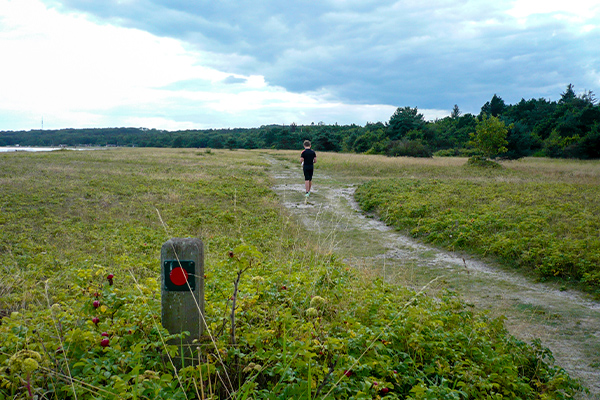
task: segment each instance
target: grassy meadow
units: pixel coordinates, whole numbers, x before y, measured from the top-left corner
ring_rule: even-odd
[[[536,158],[502,162],[502,168],[487,169],[467,166],[465,158],[444,158],[424,159],[365,156],[358,157],[346,154],[329,154],[319,158],[319,167],[325,172],[330,170],[363,184],[357,189],[356,198],[363,210],[374,212],[388,224],[416,238],[454,251],[458,250],[485,257],[490,257],[509,267],[517,267],[544,280],[558,278],[561,282],[575,285],[600,297],[600,161],[555,160]]]
[[[120,149],[39,153],[0,153],[0,316],[0,399],[361,399],[384,398],[439,399],[481,398],[568,399],[582,388],[552,361],[551,353],[537,342],[526,343],[508,335],[502,320],[474,312],[449,291],[438,298],[385,283],[375,274],[350,268],[327,249],[322,249],[287,214],[270,188],[269,163],[261,151],[225,151],[186,149]],[[494,196],[495,183],[545,191],[576,184],[578,190],[559,192],[561,197],[589,203],[574,210],[593,214],[599,200],[592,198],[600,176],[598,163],[564,164],[535,160],[510,163],[503,170],[483,171],[464,169],[462,159],[411,160],[335,154],[319,155],[318,169],[336,171],[355,182],[369,182],[375,177],[386,179],[365,184],[358,190],[364,205],[383,214],[385,201],[404,206],[428,199],[434,210],[433,194],[449,199],[453,182],[458,185],[456,202],[448,213],[460,223],[478,217],[461,196],[466,191]],[[172,237],[200,237],[205,247],[206,335],[197,344],[198,352],[179,369],[168,358],[177,356],[179,348],[171,343],[182,335],[171,335],[160,326],[160,246]],[[297,152],[268,152],[273,156],[297,160]],[[521,201],[516,190],[504,195],[508,201]],[[431,191],[411,198],[401,197],[422,189]],[[385,186],[394,190],[392,197],[384,201]],[[426,219],[412,214],[415,222]]]

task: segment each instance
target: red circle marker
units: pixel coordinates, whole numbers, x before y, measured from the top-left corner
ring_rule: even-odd
[[[174,285],[179,286],[186,284],[188,280],[188,272],[184,269],[182,267],[178,267],[173,269],[170,273],[170,277],[171,281]]]

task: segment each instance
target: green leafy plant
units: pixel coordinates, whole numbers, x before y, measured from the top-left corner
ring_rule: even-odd
[[[521,267],[533,271],[542,277],[557,277],[584,282],[589,290],[597,293],[600,289],[598,284],[600,240],[588,233],[595,230],[600,221],[595,210],[600,210],[600,203],[595,199],[598,195],[596,186],[559,183],[477,181],[453,179],[449,180],[429,179],[386,179],[369,182],[357,189],[357,198],[363,209],[377,211],[386,222],[405,230],[415,237],[455,250],[459,249],[486,256],[493,256],[508,265]]]
[[[0,326],[0,398],[28,399],[34,396],[61,399],[179,399],[200,398],[243,399],[304,398],[476,398],[500,396],[526,398],[571,398],[581,387],[559,367],[554,365],[547,350],[538,345],[521,342],[508,335],[502,320],[475,313],[450,291],[438,299],[387,283],[350,268],[333,254],[319,250],[282,211],[271,189],[266,162],[257,161],[257,152],[212,151],[210,157],[199,157],[194,150],[144,149],[119,149],[97,152],[63,152],[51,154],[0,158],[6,190],[0,192],[4,218],[0,257],[11,278],[1,283],[6,295],[0,301],[0,307],[7,313]],[[188,334],[170,334],[160,324],[159,248],[168,238],[201,235],[206,249],[205,302],[206,334],[195,345],[194,355],[178,368],[171,360],[184,354],[176,343]],[[411,214],[426,216],[432,207],[424,203],[411,210]]]
[[[505,147],[508,143],[506,139],[508,131],[508,129],[503,121],[494,116],[487,116],[487,114],[483,114],[481,120],[477,123],[475,133],[471,133],[471,139],[470,144],[481,152],[482,156],[488,159],[494,158],[498,155],[507,151],[507,148]]]

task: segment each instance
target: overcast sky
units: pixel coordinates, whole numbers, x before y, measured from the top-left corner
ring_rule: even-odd
[[[590,89],[600,95],[600,2],[596,0],[428,0],[303,0],[299,1],[219,0],[0,0],[0,130],[40,129],[53,129],[75,127],[142,127],[172,130],[197,128],[252,127],[269,124],[352,123],[387,122],[397,107],[416,107],[430,120],[448,115],[455,103],[464,112],[478,113],[482,105],[496,93],[509,104],[534,97],[557,100],[570,82],[578,94]]]

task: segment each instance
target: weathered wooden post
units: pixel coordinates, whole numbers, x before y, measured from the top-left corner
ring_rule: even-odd
[[[174,341],[169,344],[181,345],[181,360],[190,357],[194,354],[194,350],[197,345],[192,345],[193,341],[199,339],[205,328],[203,320],[204,310],[204,252],[202,240],[195,238],[173,238],[163,244],[161,250],[161,303],[162,307],[161,318],[162,324],[172,335],[187,331],[191,333],[181,341]]]

